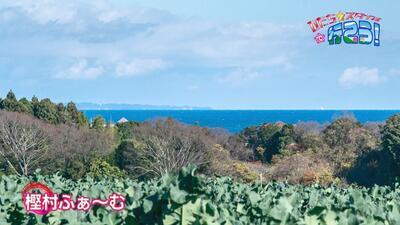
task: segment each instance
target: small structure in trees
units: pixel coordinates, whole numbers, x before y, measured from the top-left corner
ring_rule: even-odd
[[[117,121],[117,125],[118,124],[129,122],[125,117],[122,117],[121,119]]]

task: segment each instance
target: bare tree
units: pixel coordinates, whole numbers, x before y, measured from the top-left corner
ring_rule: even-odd
[[[30,116],[11,112],[0,111],[0,142],[1,146],[0,150],[0,154],[11,169],[14,172],[18,175],[28,175],[31,171],[31,169],[38,165],[44,158],[46,150],[48,149],[48,137],[45,131],[45,124],[35,119]]]
[[[203,165],[209,161],[210,150],[213,143],[205,133],[206,129],[188,126],[172,120],[168,119],[146,122],[141,124],[133,130],[132,139],[126,141],[120,146],[118,151],[119,157],[119,164],[133,176],[142,177],[158,177],[170,172],[176,171],[185,166],[190,164]]]
[[[50,142],[48,154],[46,155],[47,163],[41,167],[47,173],[61,172],[64,176],[75,179],[78,179],[85,175],[87,169],[94,158],[101,157],[105,157],[110,155],[115,147],[113,145],[115,142],[113,134],[110,130],[98,131],[93,129],[79,128],[63,124],[58,125],[50,125],[47,131],[49,135]]]
[[[230,160],[231,157],[236,158],[250,159],[251,150],[247,149],[244,144],[238,137],[234,139],[230,134],[224,131],[195,126],[186,125],[172,119],[157,119],[159,120],[147,121],[131,127],[129,134],[130,138],[123,140],[116,152],[117,163],[122,168],[131,176],[144,178],[155,177],[159,177],[170,172],[175,172],[191,163],[199,166],[199,170],[203,172],[210,170],[210,165],[220,159],[215,155],[221,152],[216,150],[216,145],[223,149],[223,151]],[[229,163],[225,161],[220,161],[221,164]]]
[[[166,136],[149,136],[142,149],[138,151],[138,159],[142,162],[140,165],[136,165],[134,169],[140,170],[144,173],[149,173],[157,176],[161,176],[170,172],[176,171],[185,166],[192,164],[200,165],[205,163],[205,151],[198,146],[195,142],[187,138]]]

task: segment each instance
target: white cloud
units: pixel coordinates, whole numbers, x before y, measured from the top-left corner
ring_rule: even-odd
[[[76,80],[87,80],[96,78],[104,72],[104,71],[103,67],[90,67],[88,64],[87,60],[83,59],[81,59],[70,67],[64,71],[58,73],[58,74],[54,77],[59,79]]]
[[[373,86],[377,84],[382,81],[383,78],[379,75],[379,71],[378,68],[356,67],[351,67],[353,68],[348,68],[344,70],[343,74],[340,76],[339,80],[339,84],[344,87],[349,88],[355,86]]]
[[[33,1],[27,0],[6,0],[2,3],[1,8],[10,8],[19,9],[33,20],[40,24],[45,24],[51,22],[56,22],[62,24],[69,23],[73,21],[76,17],[76,9],[74,9],[73,5],[69,3],[56,1],[52,0],[37,0]]]
[[[166,67],[166,63],[163,61],[159,59],[136,59],[129,62],[118,63],[116,67],[116,75],[119,77],[130,77],[149,74],[150,73],[155,71],[160,70]]]
[[[299,26],[290,26],[267,23],[244,23],[224,24],[199,21],[184,21],[186,22],[167,24],[155,27],[138,45],[140,51],[152,51],[161,54],[171,54],[187,59],[191,59],[191,64],[195,62],[198,64],[202,63],[208,66],[221,67],[243,67],[252,68],[257,67],[261,68],[274,67],[281,67],[286,69],[291,67],[291,62],[300,48],[298,44],[301,35]],[[277,35],[278,29],[286,35]]]
[[[138,76],[148,74],[165,69],[183,68],[186,70],[192,68],[194,72],[207,70],[214,74],[223,71],[231,71],[230,78],[222,77],[222,80],[245,80],[252,79],[258,71],[264,71],[268,69],[290,69],[301,48],[302,36],[302,26],[277,24],[265,22],[251,23],[230,23],[226,24],[195,19],[181,18],[165,11],[135,6],[119,7],[109,0],[88,1],[82,0],[72,0],[67,2],[54,0],[5,0],[0,5],[0,29],[4,35],[0,36],[0,56],[15,57],[40,56],[47,68],[58,68],[67,61],[77,59],[90,59],[96,62],[101,62],[102,67],[90,67],[88,61],[82,61],[56,77],[67,79],[93,79],[104,73],[120,77]],[[235,68],[242,68],[248,71],[252,71],[250,75],[231,75],[237,72]],[[168,59],[168,68],[165,62],[160,59]],[[79,75],[72,70],[81,70]]]

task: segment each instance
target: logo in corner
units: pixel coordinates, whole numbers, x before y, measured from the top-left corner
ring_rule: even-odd
[[[340,11],[335,14],[328,14],[326,15],[307,22],[308,25],[313,33],[320,31],[314,37],[315,42],[318,44],[325,42],[327,40],[328,45],[338,45],[343,43],[348,44],[356,44],[369,45],[380,46],[381,18],[368,14],[356,12],[344,12]],[[322,34],[320,30],[326,28],[326,35]]]

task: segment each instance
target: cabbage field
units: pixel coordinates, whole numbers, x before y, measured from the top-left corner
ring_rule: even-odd
[[[13,224],[17,225],[24,224],[124,224],[283,224],[335,225],[380,224],[400,224],[400,192],[397,188],[381,187],[365,188],[347,187],[349,188],[291,185],[282,183],[254,184],[248,184],[238,183],[227,177],[212,179],[195,176],[193,168],[186,168],[176,175],[165,176],[161,179],[144,182],[138,182],[130,179],[95,181],[90,178],[86,178],[76,182],[62,178],[58,175],[50,176],[44,176],[36,175],[30,178],[10,176],[3,176],[0,183],[0,225]],[[114,192],[126,195],[126,209],[119,213],[97,206],[87,212],[71,211],[55,211],[43,216],[26,213],[21,200],[21,191],[29,181],[39,181],[49,186],[56,193],[70,193],[74,196],[83,195],[95,198],[103,198]]]

